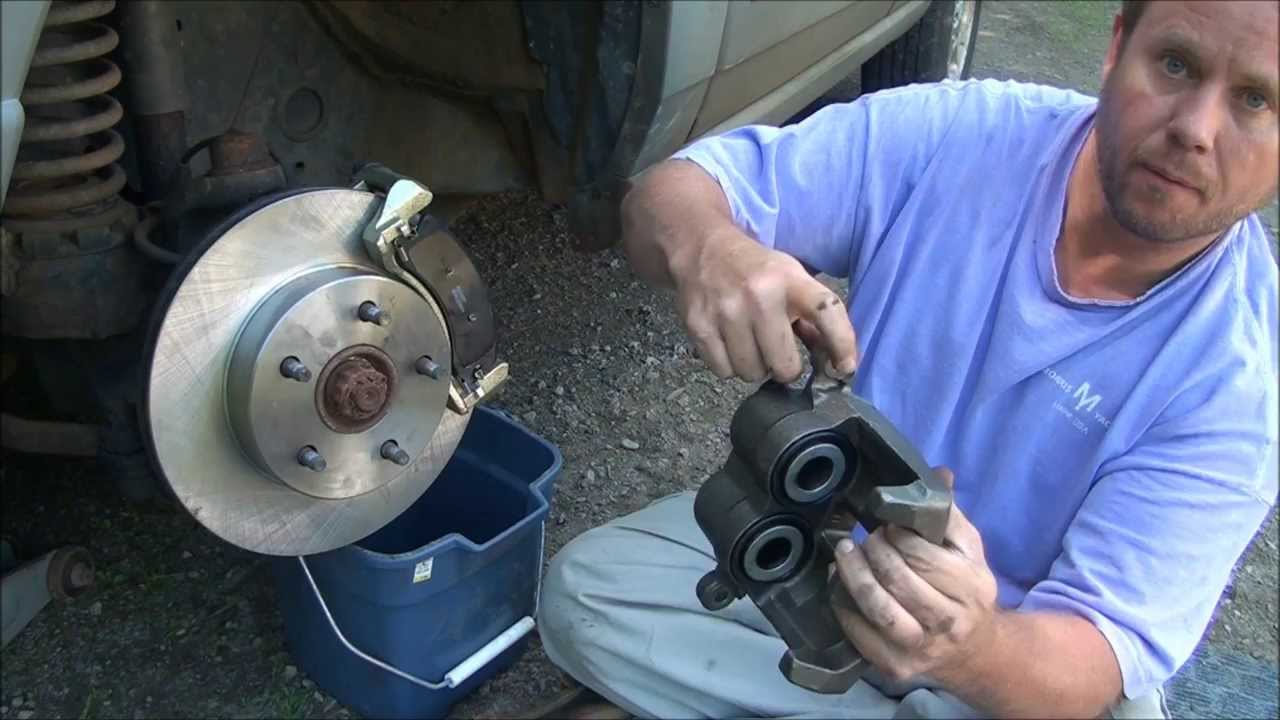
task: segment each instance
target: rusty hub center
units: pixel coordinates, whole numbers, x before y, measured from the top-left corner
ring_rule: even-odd
[[[346,421],[361,422],[376,414],[384,405],[388,397],[388,381],[386,376],[380,372],[367,359],[355,357],[344,362],[333,374],[325,388],[327,404],[334,415]]]
[[[326,366],[317,383],[317,408],[322,419],[331,429],[341,433],[359,433],[375,425],[389,410],[397,378],[394,365],[385,353],[371,346],[355,346],[335,355]]]

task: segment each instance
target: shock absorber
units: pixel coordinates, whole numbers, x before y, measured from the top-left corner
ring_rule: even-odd
[[[4,211],[6,227],[15,234],[35,230],[68,232],[110,225],[132,209],[118,197],[126,182],[125,172],[117,162],[126,150],[122,136],[112,129],[124,116],[120,103],[106,94],[121,83],[121,71],[107,56],[120,42],[114,29],[97,20],[113,11],[115,0],[91,0],[80,2],[53,2],[49,11],[21,99],[28,115]]]

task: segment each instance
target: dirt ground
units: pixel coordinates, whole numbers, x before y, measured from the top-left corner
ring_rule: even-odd
[[[76,601],[47,608],[3,653],[0,718],[38,717],[351,717],[350,713],[299,673],[285,646],[272,583],[262,559],[213,538],[185,514],[165,505],[128,506],[90,463],[6,455],[2,471],[4,531],[30,553],[67,543],[90,547],[100,569],[96,588]],[[728,449],[726,425],[738,401],[752,389],[744,383],[718,381],[694,358],[668,297],[640,284],[617,251],[582,256],[567,248],[564,212],[521,194],[489,198],[459,219],[455,227],[492,289],[502,339],[501,352],[511,363],[512,379],[495,402],[560,448],[565,460],[547,525],[547,558],[577,534],[672,491],[694,488],[722,462]],[[1115,2],[999,2],[986,5],[974,75],[1048,82],[1095,92]],[[1209,641],[1277,661],[1277,526],[1273,519],[1250,549],[1220,607]],[[566,682],[534,642],[518,663],[480,688],[453,711],[456,717],[510,716],[558,691]]]

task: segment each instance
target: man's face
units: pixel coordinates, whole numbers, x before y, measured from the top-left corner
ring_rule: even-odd
[[[1104,195],[1114,217],[1127,230],[1150,241],[1173,242],[1219,233],[1275,195],[1280,167],[1280,71],[1277,59],[1278,2],[1151,2],[1122,48],[1118,18],[1106,62],[1096,122],[1098,158]]]

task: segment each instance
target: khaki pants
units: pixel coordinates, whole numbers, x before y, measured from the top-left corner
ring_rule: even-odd
[[[813,693],[787,682],[777,667],[786,646],[747,597],[714,614],[704,609],[695,596],[696,582],[715,565],[710,546],[693,520],[693,492],[670,495],[637,512],[590,531],[571,541],[552,561],[543,585],[538,619],[543,644],[550,660],[583,684],[637,717],[682,718],[806,718],[961,718],[981,716],[947,691],[922,687],[893,687],[871,671],[843,696]],[[1148,697],[1122,703],[1111,712],[1117,718],[1169,718],[1162,692]]]

